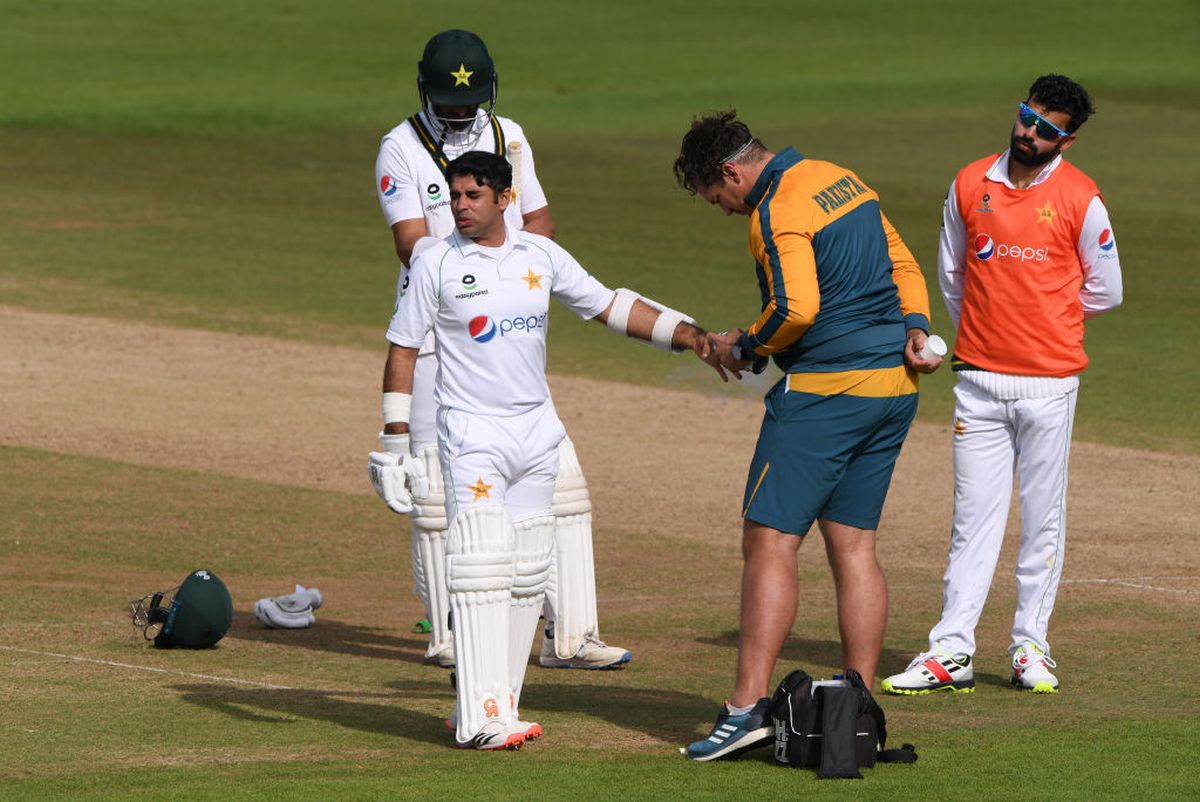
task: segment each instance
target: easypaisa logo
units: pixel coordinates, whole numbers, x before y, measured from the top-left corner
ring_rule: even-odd
[[[432,183],[427,186],[426,190],[427,194],[431,200],[439,200],[441,197],[441,191],[440,186],[436,183]]]
[[[483,296],[488,294],[490,290],[478,288],[476,278],[473,274],[469,274],[462,275],[461,282],[465,292],[454,295],[455,299],[460,300]]]

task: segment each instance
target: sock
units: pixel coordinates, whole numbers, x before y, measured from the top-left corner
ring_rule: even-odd
[[[756,703],[743,707],[734,707],[728,700],[725,704],[726,708],[730,715],[737,716],[748,714],[754,707]]]

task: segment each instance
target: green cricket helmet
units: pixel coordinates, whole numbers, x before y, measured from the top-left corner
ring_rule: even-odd
[[[190,573],[176,589],[154,592],[130,603],[135,626],[142,630],[144,637],[159,648],[208,648],[214,646],[226,634],[232,623],[233,609],[231,596],[225,585],[216,574],[206,569],[199,569]]]
[[[445,107],[477,106],[490,102],[487,111],[491,113],[496,101],[498,83],[494,64],[482,39],[476,34],[464,30],[452,29],[437,34],[430,39],[418,64],[418,86],[422,108],[431,112],[434,104]]]

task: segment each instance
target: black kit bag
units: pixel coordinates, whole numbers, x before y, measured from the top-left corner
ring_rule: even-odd
[[[918,758],[912,744],[904,744],[901,749],[885,749],[887,734],[884,714],[859,674],[854,669],[848,669],[844,680],[815,681],[803,670],[797,669],[786,676],[775,692],[770,708],[775,727],[775,760],[794,768],[813,768],[823,778],[861,778],[858,768],[872,767],[878,762],[912,763]]]

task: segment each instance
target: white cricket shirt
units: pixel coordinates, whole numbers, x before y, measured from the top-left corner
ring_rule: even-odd
[[[549,239],[508,226],[504,244],[498,248],[483,248],[456,232],[440,240],[422,239],[414,249],[411,269],[397,291],[397,306],[386,335],[391,344],[418,349],[431,329],[435,335],[438,366],[434,395],[438,405],[471,413],[506,417],[526,412],[544,403],[550,397],[545,371],[549,300],[552,296],[587,321],[607,308],[616,294],[590,275],[569,253]]]
[[[375,166],[375,187],[380,206],[389,227],[402,220],[424,218],[427,235],[441,239],[455,230],[447,182],[411,123],[406,119],[383,137]],[[523,215],[548,206],[545,194],[537,178],[531,149],[521,127],[511,119],[497,116],[507,144],[521,142],[520,166],[514,165],[514,176],[516,199],[505,211],[505,224],[519,228],[523,226]],[[477,110],[476,134],[449,132],[442,146],[443,154],[451,160],[471,150],[496,151],[495,136],[484,110]],[[439,125],[431,125],[423,110],[420,115],[427,129],[441,131]],[[407,281],[407,268],[401,267],[397,289]],[[431,353],[434,349],[432,334],[420,352]]]
[[[429,236],[442,238],[454,231],[454,221],[449,206],[449,193],[445,178],[410,123],[406,119],[383,137],[377,158],[375,174],[377,197],[389,227],[402,220],[424,218]],[[521,163],[519,169],[514,165],[514,178],[520,173],[520,187],[515,187],[517,202],[506,209],[506,222],[518,228],[522,226],[522,216],[547,206],[547,200],[537,178],[531,149],[520,126],[508,118],[497,117],[508,144],[521,142]],[[483,125],[479,134],[473,137],[452,133],[441,148],[450,161],[471,150],[495,151],[495,138],[490,125]],[[481,109],[478,113],[481,122],[486,121],[487,116]]]

